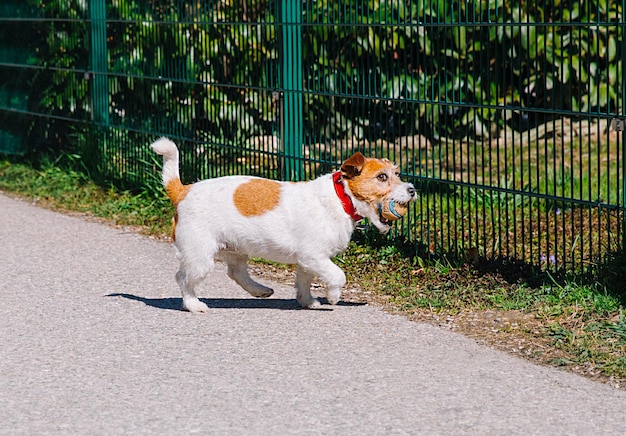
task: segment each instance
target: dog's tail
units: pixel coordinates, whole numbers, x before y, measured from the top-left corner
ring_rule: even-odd
[[[167,191],[169,197],[173,204],[177,205],[182,199],[187,190],[185,185],[182,184],[179,173],[179,153],[177,147],[174,142],[166,138],[161,138],[153,143],[151,147],[156,153],[163,156],[162,182]]]

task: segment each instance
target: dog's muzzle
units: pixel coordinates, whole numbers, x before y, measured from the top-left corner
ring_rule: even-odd
[[[416,200],[417,196],[415,187],[411,183],[406,183],[397,188],[385,199],[378,205],[378,211],[380,222],[387,226],[391,226],[393,221],[399,220],[404,217],[408,210],[408,203]]]

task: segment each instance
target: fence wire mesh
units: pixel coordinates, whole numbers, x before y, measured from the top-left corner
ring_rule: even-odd
[[[463,255],[473,259],[502,259],[552,270],[578,271],[600,264],[622,249],[624,206],[624,140],[621,132],[624,95],[624,2],[586,1],[556,1],[539,7],[528,2],[385,1],[349,0],[344,2],[251,0],[243,2],[210,1],[56,0],[5,0],[0,7],[0,152],[23,154],[35,161],[44,155],[78,155],[91,173],[131,188],[153,183],[159,165],[147,146],[160,135],[174,138],[181,147],[183,178],[188,181],[237,173],[289,180],[309,179],[336,168],[340,161],[355,151],[396,161],[404,177],[420,188],[421,198],[393,233],[419,246],[422,253]]]

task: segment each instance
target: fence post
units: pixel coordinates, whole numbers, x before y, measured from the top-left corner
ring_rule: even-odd
[[[300,1],[283,0],[281,9],[282,27],[282,86],[284,93],[282,101],[281,138],[285,157],[284,174],[285,179],[295,181],[302,179],[304,173],[302,157],[303,131],[302,113],[303,107],[303,95],[302,35],[301,26],[302,18]]]
[[[621,48],[621,79],[621,101],[617,109],[619,116],[623,117],[626,112],[626,44],[623,43],[623,39],[626,35],[626,1],[622,0],[622,16],[619,25],[621,31],[617,33],[621,36],[618,40],[622,41]],[[621,147],[622,187],[622,202],[621,206],[622,220],[622,228],[620,233],[622,240],[622,248],[626,253],[626,166],[626,137],[623,124],[618,134],[618,138],[621,139]]]
[[[93,120],[98,124],[108,125],[109,121],[109,114],[108,71],[108,61],[106,31],[106,0],[90,0],[90,7],[89,5],[91,25],[90,27],[91,33],[91,42],[90,49],[92,77],[92,90]]]

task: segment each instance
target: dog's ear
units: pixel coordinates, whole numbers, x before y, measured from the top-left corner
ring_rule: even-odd
[[[356,153],[342,163],[341,169],[342,177],[349,179],[358,176],[361,172],[366,161],[366,159],[360,152],[356,152]]]

